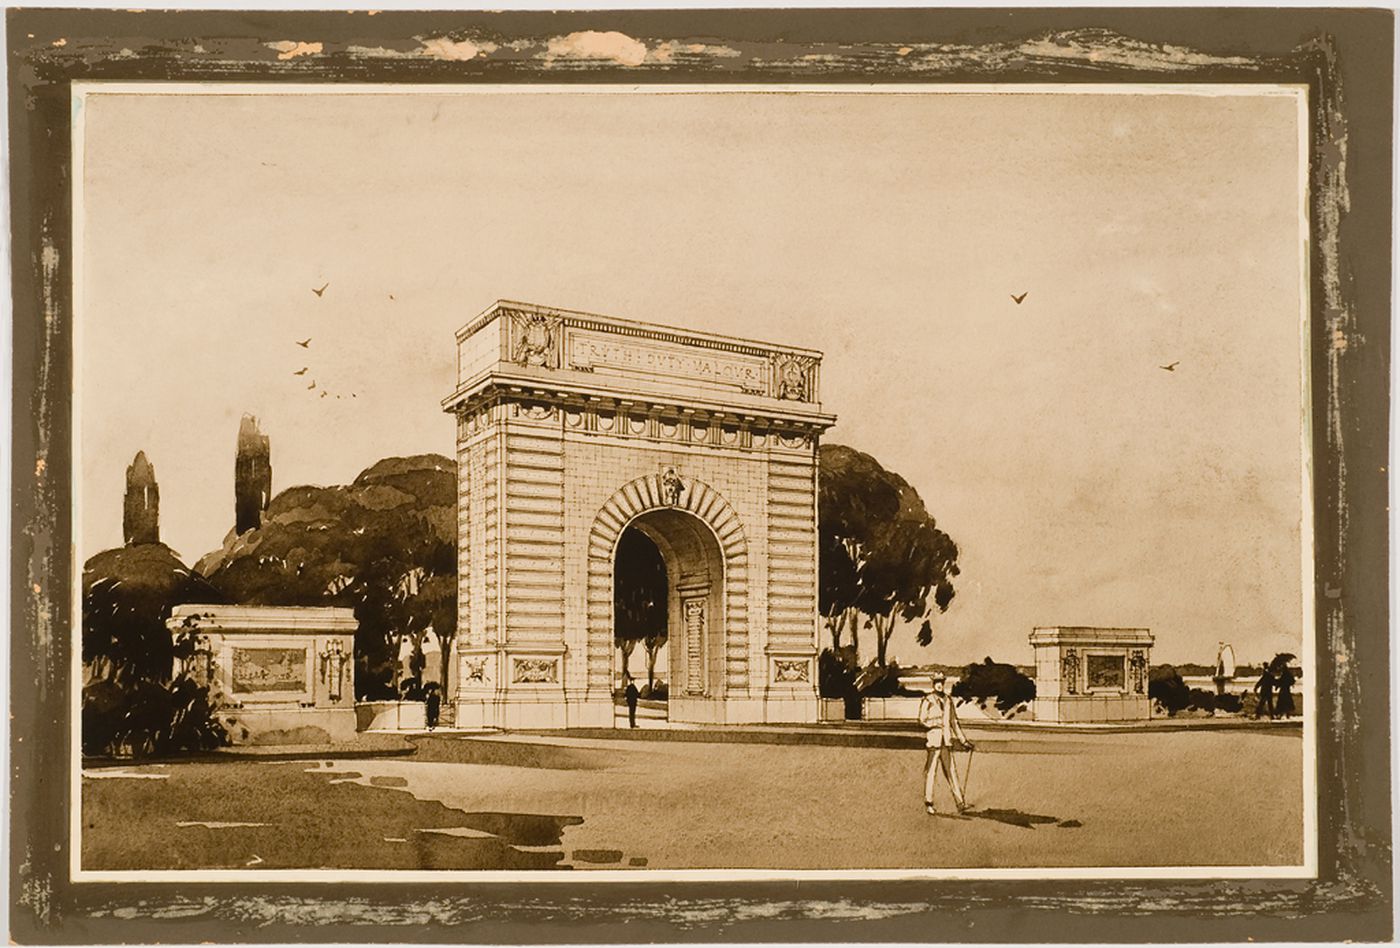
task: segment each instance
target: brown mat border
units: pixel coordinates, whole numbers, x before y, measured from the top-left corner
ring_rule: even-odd
[[[683,941],[1231,941],[1386,940],[1391,934],[1387,493],[1393,19],[1389,10],[1292,8],[632,11],[475,13],[14,10],[8,12],[14,335],[11,711],[11,933],[21,943],[390,941],[503,943]],[[304,82],[1198,82],[1303,83],[1310,91],[1316,580],[1318,620],[1320,878],[1316,880],[649,883],[539,885],[526,883],[222,884],[73,884],[68,876],[71,529],[70,81],[103,79]],[[581,30],[619,31],[653,45],[667,40],[727,47],[738,55],[682,51],[667,64],[549,63],[535,56],[550,38]],[[467,62],[446,62],[417,51],[424,36],[493,41],[498,50]],[[322,51],[282,61],[267,42],[320,42]],[[351,47],[396,49],[400,58],[375,58]]]

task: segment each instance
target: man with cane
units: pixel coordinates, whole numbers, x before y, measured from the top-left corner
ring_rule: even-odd
[[[967,748],[970,756],[973,746],[966,738],[958,721],[951,696],[945,692],[946,675],[936,671],[933,676],[933,691],[922,699],[919,711],[919,721],[927,730],[926,740],[927,758],[924,796],[926,811],[929,815],[936,815],[934,793],[937,772],[941,771],[949,784],[958,812],[963,813],[967,807],[953,756],[954,748]]]

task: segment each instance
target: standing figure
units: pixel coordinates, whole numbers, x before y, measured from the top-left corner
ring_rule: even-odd
[[[1258,681],[1253,689],[1259,696],[1254,715],[1255,720],[1266,714],[1271,719],[1275,716],[1274,701],[1275,677],[1271,666],[1266,666]]]
[[[941,771],[948,782],[959,814],[967,809],[953,754],[955,747],[971,749],[972,745],[966,738],[958,721],[951,697],[944,692],[946,676],[939,671],[933,675],[933,691],[924,697],[919,707],[919,721],[927,729],[926,740],[927,755],[924,800],[927,814],[936,815],[934,793],[937,773]]]
[[[628,709],[629,728],[637,728],[636,715],[639,697],[639,691],[636,686],[635,682],[631,675],[627,673],[626,680],[625,697]]]
[[[1276,717],[1289,718],[1295,713],[1295,705],[1291,689],[1296,680],[1286,663],[1281,663],[1276,675],[1276,692],[1275,713]]]
[[[431,682],[426,686],[425,705],[425,722],[429,731],[433,730],[437,725],[440,717],[441,699],[440,688],[436,682]]]

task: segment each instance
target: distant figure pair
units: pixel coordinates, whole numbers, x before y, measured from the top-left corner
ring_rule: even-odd
[[[924,798],[926,812],[930,815],[937,815],[934,797],[937,774],[942,772],[950,787],[959,814],[968,809],[953,756],[954,749],[972,750],[973,746],[964,735],[957,717],[953,700],[945,691],[946,676],[936,672],[933,677],[933,691],[924,697],[919,708],[919,721],[926,730],[926,743],[927,753]]]

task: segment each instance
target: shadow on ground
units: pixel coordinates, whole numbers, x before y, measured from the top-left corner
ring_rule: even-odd
[[[307,769],[305,764],[225,762],[210,764],[186,764],[176,768],[128,767],[125,779],[85,779],[83,790],[82,865],[86,869],[294,868],[473,869],[568,869],[562,840],[566,828],[584,823],[579,815],[462,811],[404,793],[402,777],[373,777],[367,784],[356,770]],[[161,773],[163,779],[138,779],[148,773]]]
[[[621,761],[619,752],[602,753],[592,749],[475,738],[416,737],[411,740],[418,747],[413,759],[417,762],[432,762],[503,766],[560,770],[600,770],[618,766]]]
[[[1064,828],[1077,828],[1083,825],[1077,820],[1061,820],[1057,817],[1027,813],[1014,809],[974,809],[967,810],[959,815],[964,819],[984,819],[1024,828],[1033,828],[1038,825],[1054,825]]]

